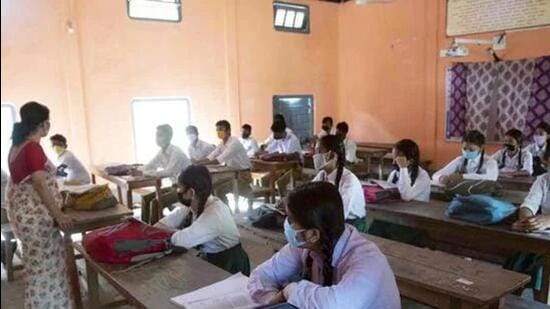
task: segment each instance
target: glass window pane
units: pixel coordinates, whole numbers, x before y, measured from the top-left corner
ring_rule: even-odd
[[[296,11],[288,10],[286,16],[284,26],[287,27],[292,28],[294,24],[294,19]]]
[[[169,1],[147,0],[128,0],[128,13],[131,18],[146,19],[159,20],[170,21],[180,21],[180,5],[179,1]]]
[[[276,12],[275,21],[275,25],[278,26],[283,26],[283,22],[284,24],[286,10],[284,9],[277,9]]]
[[[190,124],[190,108],[189,101],[184,98],[141,98],[133,100],[132,105],[135,147],[137,163],[148,163],[159,150],[155,142],[156,127],[163,124],[167,124],[171,125],[174,133],[172,143],[185,151],[187,147],[187,143],[185,135],[185,128]]]
[[[297,13],[296,11],[296,15],[294,24],[294,28],[295,28],[299,29],[303,27],[304,18],[305,16],[304,12],[302,12],[298,11]]]

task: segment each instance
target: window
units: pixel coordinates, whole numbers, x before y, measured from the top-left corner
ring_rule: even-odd
[[[273,4],[273,9],[274,13],[273,22],[275,29],[279,31],[295,32],[304,33],[309,33],[310,29],[309,24],[309,7],[305,5],[292,4],[288,3],[274,1]]]
[[[135,149],[137,162],[142,163],[146,163],[150,161],[159,150],[155,143],[156,127],[163,124],[168,124],[172,126],[174,135],[171,143],[185,150],[187,146],[185,135],[185,128],[190,124],[190,105],[188,99],[180,97],[162,97],[160,98],[137,98],[132,101],[132,107],[134,134]]]
[[[175,22],[181,22],[181,0],[127,0],[127,10],[129,18],[138,19],[151,20]]]
[[[308,143],[310,138],[313,136],[313,95],[275,95],[273,98],[273,114],[282,114],[285,118],[286,124],[300,140],[301,144],[304,145]]]
[[[1,104],[1,158],[2,162],[1,164],[1,168],[8,173],[8,156],[9,150],[11,146],[11,137],[13,126],[16,120],[16,114],[14,106],[9,104]]]

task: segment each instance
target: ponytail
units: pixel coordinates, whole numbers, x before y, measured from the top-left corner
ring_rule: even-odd
[[[477,174],[481,174],[481,170],[483,166],[484,163],[485,149],[482,150],[480,155],[481,155],[477,170],[476,171]]]

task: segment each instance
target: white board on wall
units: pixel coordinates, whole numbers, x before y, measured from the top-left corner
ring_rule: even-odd
[[[550,26],[550,0],[447,0],[447,27],[446,31],[448,36],[454,36],[479,33],[537,27]]]

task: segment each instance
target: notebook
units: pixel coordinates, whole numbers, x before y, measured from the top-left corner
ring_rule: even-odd
[[[254,303],[248,293],[247,286],[248,278],[240,272],[226,279],[200,289],[170,299],[172,303],[179,307],[189,309],[220,309],[224,308],[243,309],[254,308],[258,306],[258,304]]]

